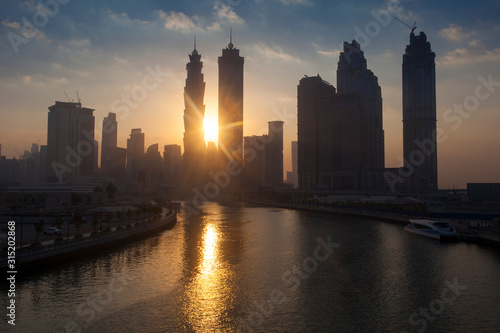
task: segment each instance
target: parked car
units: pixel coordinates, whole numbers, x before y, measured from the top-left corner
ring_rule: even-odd
[[[58,235],[62,234],[62,231],[59,229],[55,227],[47,227],[49,228],[45,228],[43,231],[44,234],[53,234]]]

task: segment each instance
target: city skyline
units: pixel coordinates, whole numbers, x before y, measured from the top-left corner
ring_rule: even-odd
[[[183,89],[185,77],[185,54],[192,49],[192,35],[198,35],[198,50],[204,55],[207,119],[217,119],[217,58],[228,40],[229,28],[233,26],[234,42],[245,57],[244,136],[265,134],[267,121],[280,120],[285,122],[285,171],[291,170],[290,142],[296,139],[296,92],[298,81],[304,75],[319,75],[329,82],[336,82],[335,70],[342,43],[357,39],[380,83],[384,102],[385,160],[386,167],[398,167],[403,154],[402,137],[401,67],[404,50],[409,41],[410,30],[394,20],[395,14],[409,24],[417,21],[417,33],[424,30],[436,54],[437,123],[444,131],[447,139],[439,144],[439,188],[464,187],[466,182],[499,182],[498,168],[500,164],[495,148],[500,142],[496,130],[500,124],[498,109],[500,98],[498,91],[500,52],[498,39],[495,35],[500,29],[500,25],[492,15],[499,5],[486,3],[473,7],[458,6],[445,14],[445,5],[390,2],[380,1],[374,5],[361,2],[357,9],[351,4],[337,5],[338,13],[332,17],[346,16],[343,20],[325,19],[326,12],[333,15],[333,6],[322,2],[302,1],[277,1],[266,4],[256,1],[236,1],[162,5],[149,1],[137,11],[130,5],[113,6],[91,2],[87,5],[74,3],[60,4],[58,10],[33,37],[17,44],[17,54],[8,37],[10,32],[22,37],[23,17],[31,21],[37,11],[35,2],[27,1],[18,5],[11,2],[2,3],[0,34],[5,37],[0,41],[2,120],[0,127],[0,141],[3,155],[12,158],[31,146],[32,142],[46,143],[47,106],[57,101],[66,101],[64,91],[75,101],[77,89],[84,105],[95,108],[96,140],[101,142],[100,122],[108,113],[116,111],[119,125],[118,146],[124,147],[131,128],[142,128],[148,147],[153,144],[182,144]],[[125,102],[121,96],[134,93],[140,100]],[[288,27],[286,31],[276,29],[279,25]]]

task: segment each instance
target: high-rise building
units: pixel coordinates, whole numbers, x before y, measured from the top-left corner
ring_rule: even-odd
[[[365,137],[366,116],[364,112],[364,102],[360,95],[353,93],[344,93],[331,96],[320,101],[320,110],[317,115],[318,123],[317,131],[321,139],[315,148],[318,156],[316,169],[319,175],[319,184],[326,189],[335,190],[360,190],[359,180],[361,172],[367,169],[366,156],[367,149]]]
[[[365,161],[368,168],[380,170],[385,167],[384,140],[383,122],[382,101],[381,89],[378,83],[378,79],[371,70],[367,69],[367,62],[364,56],[364,52],[360,48],[360,44],[353,40],[351,44],[344,42],[344,50],[340,53],[337,71],[337,91],[339,94],[348,93],[355,93],[362,97],[363,105],[363,112],[365,115],[365,131],[364,144],[366,148],[365,153],[366,154]]]
[[[266,183],[273,185],[279,185],[283,183],[283,127],[284,121],[269,121],[268,124],[268,133],[269,141],[266,145],[266,155],[265,153],[266,160],[265,164],[266,170]]]
[[[164,179],[163,166],[163,161],[160,153],[158,144],[154,144],[149,146],[146,153],[146,163],[145,167],[148,173],[147,178],[147,182],[153,185],[158,185]]]
[[[259,136],[248,136],[244,138],[244,177],[243,186],[247,188],[256,188],[262,185],[267,185],[278,186],[283,184],[283,121],[272,121],[268,123],[268,134]]]
[[[291,153],[292,167],[292,171],[287,171],[287,182],[288,184],[292,184],[294,188],[298,188],[298,142],[296,141],[292,141],[291,144]]]
[[[436,95],[435,72],[435,54],[423,31],[417,37],[412,31],[410,35],[410,44],[406,46],[405,54],[403,56],[403,70],[402,74],[403,82],[403,144],[404,166],[410,176],[405,179],[405,186],[407,190],[416,191],[435,191],[438,187],[437,162],[436,127]]]
[[[47,177],[49,182],[63,182],[75,180],[81,177],[90,176],[95,173],[97,143],[94,139],[94,133],[95,119],[93,113],[94,109],[86,108],[82,107],[81,103],[67,102],[60,102],[56,101],[54,105],[49,107],[48,120],[47,143]]]
[[[110,170],[113,169],[109,166],[112,164],[112,157],[109,152],[110,148],[117,148],[117,128],[116,113],[112,113],[110,112],[107,117],[103,118],[102,131],[101,158],[101,170],[102,174],[109,176],[111,175]]]
[[[165,180],[166,184],[172,187],[178,187],[180,183],[180,179],[182,171],[182,166],[181,145],[170,144],[172,145],[164,145],[164,154]]]
[[[132,129],[131,132],[130,137],[127,141],[127,161],[126,170],[128,181],[133,183],[137,182],[138,178],[138,173],[144,168],[145,148],[145,135],[140,129]]]
[[[298,88],[298,168],[299,188],[305,189],[309,189],[313,188],[320,183],[318,166],[320,162],[320,156],[318,153],[318,147],[324,139],[319,132],[319,114],[322,107],[320,101],[326,99],[335,95],[336,89],[329,83],[325,81],[319,76],[307,77],[301,78]]]
[[[218,129],[219,128],[218,144],[220,160],[220,164],[224,168],[227,162],[235,160],[239,163],[243,164],[242,158],[243,142],[243,72],[244,58],[239,55],[239,49],[234,47],[231,36],[229,46],[222,50],[222,56],[218,58],[219,70]],[[233,177],[231,184],[239,183],[235,177]]]
[[[200,60],[201,56],[196,49],[196,40],[195,42],[194,49],[191,55],[189,55],[190,62],[186,66],[187,72],[187,76],[184,94],[185,109],[184,112],[184,127],[185,129],[184,136],[183,177],[185,186],[192,186],[201,185],[206,175],[203,165],[205,166],[206,145],[204,139],[204,130],[203,125],[205,112],[204,97],[205,87],[204,76],[202,72],[203,64]]]

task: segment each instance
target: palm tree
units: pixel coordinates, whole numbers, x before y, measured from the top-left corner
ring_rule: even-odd
[[[93,216],[92,214],[92,219],[91,223],[94,230],[93,233],[97,233],[97,227],[99,223],[99,220],[96,214],[94,214]]]
[[[39,244],[39,234],[43,231],[44,227],[43,219],[39,221],[41,222],[34,225],[37,236],[36,234],[36,244]]]

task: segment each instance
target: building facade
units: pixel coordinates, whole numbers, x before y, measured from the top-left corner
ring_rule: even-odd
[[[193,52],[189,56],[190,62],[186,65],[187,73],[187,77],[184,92],[184,100],[185,104],[184,117],[184,126],[185,130],[184,135],[183,178],[185,186],[190,187],[203,184],[204,178],[206,177],[205,164],[206,146],[204,138],[204,130],[203,125],[205,112],[204,97],[205,87],[204,76],[202,72],[203,64],[201,61],[201,56],[196,49],[196,43]]]
[[[435,55],[423,31],[417,36],[412,31],[410,35],[410,43],[406,48],[403,58],[402,74],[403,84],[403,145],[404,167],[410,176],[406,178],[404,186],[406,190],[419,192],[436,191],[438,187],[437,160],[436,125],[436,100]]]
[[[118,125],[116,119],[116,113],[110,113],[103,119],[102,130],[101,158],[101,173],[107,176],[112,176],[111,171],[112,157],[109,150],[117,147],[117,130]]]
[[[218,127],[219,131],[218,142],[220,165],[221,168],[225,168],[226,164],[230,161],[236,160],[238,163],[243,164],[243,73],[244,58],[240,56],[239,49],[235,48],[231,39],[228,47],[222,50],[222,56],[218,58],[219,71],[218,112]],[[237,182],[237,177],[234,177],[233,184]]]
[[[353,40],[352,43],[344,42],[344,50],[340,54],[337,71],[337,89],[338,93],[356,93],[362,98],[363,106],[365,134],[365,161],[369,169],[383,169],[385,166],[385,155],[384,142],[382,96],[381,89],[378,83],[378,79],[371,70],[367,69],[367,62],[364,56],[364,52],[360,48],[360,44]]]
[[[93,114],[94,109],[86,108],[82,107],[81,103],[67,102],[60,102],[56,101],[54,105],[49,107],[48,120],[47,143],[47,178],[48,182],[70,182],[80,178],[93,175],[96,171],[97,159],[97,143],[94,139],[94,135],[95,119]]]
[[[131,183],[136,183],[138,180],[138,175],[140,171],[144,168],[145,164],[145,135],[140,129],[132,129],[131,132],[130,137],[127,141],[127,156],[126,173],[127,181]]]
[[[319,171],[320,156],[318,151],[318,147],[324,139],[319,131],[319,116],[322,106],[320,101],[334,96],[337,90],[329,83],[325,81],[319,76],[310,77],[306,76],[300,80],[298,87],[298,170],[298,183],[300,189],[311,189],[320,184]]]

